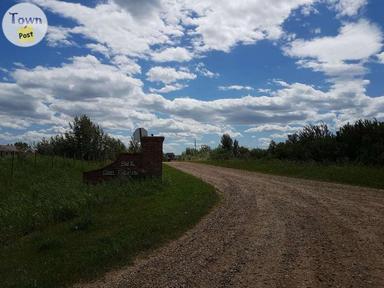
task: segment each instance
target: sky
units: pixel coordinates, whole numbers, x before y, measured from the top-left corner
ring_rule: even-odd
[[[384,120],[384,53],[383,42],[384,20],[384,0],[221,0],[108,0],[67,1],[45,0],[20,1],[0,0],[0,17],[12,6],[21,2],[33,2],[45,12],[49,25],[48,32],[43,41],[32,47],[24,48],[13,45],[0,32],[0,144],[22,141],[30,143],[64,132],[75,115],[87,114],[107,132],[127,144],[136,127],[144,127],[152,134],[165,136],[164,152],[180,152],[195,144],[216,147],[222,133],[228,133],[244,146],[266,148],[271,140],[280,141],[307,124],[327,123],[332,130],[361,118]]]

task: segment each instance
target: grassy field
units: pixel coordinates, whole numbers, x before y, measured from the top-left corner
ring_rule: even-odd
[[[107,270],[124,265],[129,264],[138,253],[155,248],[169,240],[178,237],[186,230],[191,227],[215,204],[218,199],[213,187],[200,180],[165,165],[163,180],[144,180],[136,182],[116,181],[96,186],[85,186],[81,180],[81,171],[96,168],[97,163],[85,163],[62,159],[56,159],[52,168],[52,159],[39,157],[36,166],[33,158],[15,161],[13,181],[10,177],[11,159],[0,158],[0,271],[1,287],[62,287],[80,280],[88,280]]]
[[[217,160],[203,161],[203,163],[219,166],[253,171],[270,174],[317,180],[369,187],[384,189],[384,167],[372,167],[353,165],[327,165],[312,163],[301,163],[276,160],[266,160],[263,159],[259,160]]]

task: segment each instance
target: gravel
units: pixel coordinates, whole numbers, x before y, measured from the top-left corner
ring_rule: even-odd
[[[133,265],[108,273],[93,283],[80,283],[74,287],[176,287],[346,287],[384,287],[384,190],[380,190],[268,175],[252,172],[185,162],[172,162],[170,165],[200,178],[216,187],[222,197],[221,202],[192,229],[176,240],[148,255],[142,255],[137,258]]]

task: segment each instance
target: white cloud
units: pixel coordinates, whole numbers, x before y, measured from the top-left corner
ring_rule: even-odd
[[[284,89],[280,90],[270,97],[265,96],[257,97],[249,96],[241,98],[223,99],[209,101],[205,101],[188,98],[177,98],[171,101],[155,95],[150,98],[145,98],[149,100],[144,104],[166,114],[195,119],[198,121],[209,123],[227,123],[232,125],[239,124],[245,125],[257,123],[276,123],[298,121],[303,121],[317,114],[318,109],[323,108],[321,104],[330,100],[328,95],[309,86],[303,84],[295,83]]]
[[[183,136],[187,136],[189,132],[191,135],[214,134],[223,133],[223,129],[228,128],[224,126],[225,128],[221,128],[216,125],[206,123],[202,123],[193,119],[186,119],[178,117],[175,117],[171,119],[155,119],[152,123],[148,123],[152,129],[160,130],[164,133],[168,133],[168,135],[173,134],[174,137],[180,134]]]
[[[18,134],[4,133],[0,133],[0,141],[6,143],[11,143],[20,141],[25,142],[29,144],[37,143],[37,142],[41,141],[42,138],[49,138],[57,134],[52,132],[48,133],[43,130],[37,130],[39,131],[30,130],[32,131],[27,131],[23,133]]]
[[[52,121],[54,113],[39,99],[28,94],[18,85],[14,83],[0,83],[0,126],[17,129],[29,127],[32,124],[37,122],[42,124]]]
[[[345,24],[340,30],[338,35],[334,37],[321,37],[310,40],[294,40],[285,50],[287,55],[295,57],[303,57],[314,58],[321,62],[335,62],[349,60],[361,60],[366,59],[380,51],[382,46],[382,33],[377,26],[365,20],[361,20],[357,22]]]
[[[298,127],[292,127],[288,125],[270,124],[262,124],[264,125],[259,125],[256,127],[250,128],[244,131],[247,133],[253,133],[271,131],[279,131],[283,132],[290,131],[294,131],[298,129]]]
[[[188,85],[184,85],[179,83],[174,83],[176,84],[172,84],[166,85],[160,89],[150,88],[150,92],[155,93],[168,93],[180,90],[185,88]]]
[[[260,88],[256,90],[258,91],[258,92],[267,94],[271,92],[271,89],[267,88]]]
[[[341,16],[353,16],[357,14],[361,8],[365,6],[368,2],[368,0],[328,0],[328,1],[334,8],[338,13]]]
[[[219,86],[218,89],[224,91],[236,90],[239,91],[243,90],[250,91],[254,90],[251,86],[235,85],[230,85],[228,86]]]
[[[124,0],[114,0],[114,2],[122,7],[129,13],[134,17],[138,17],[139,18],[143,17],[146,18],[154,13],[161,8],[161,1],[159,0],[132,0],[128,1]]]
[[[273,79],[272,82],[282,87],[288,87],[291,85],[286,82],[280,79]]]
[[[368,118],[378,114],[378,109],[383,109],[382,102],[384,97],[379,97],[373,98],[366,96],[364,86],[367,85],[367,81],[351,81],[333,85],[331,89],[325,92],[304,84],[295,83],[276,91],[270,96],[263,96],[257,97],[249,96],[241,98],[212,100],[213,101],[205,101],[188,98],[177,98],[173,100],[168,100],[158,96],[146,97],[147,101],[142,104],[151,109],[170,115],[186,118],[190,118],[203,123],[226,123],[230,125],[253,125],[257,123],[260,125],[268,124],[301,126],[308,122],[312,122],[324,121],[329,122],[342,117],[341,115],[366,115]],[[377,106],[371,104],[375,102]]]
[[[110,50],[104,45],[97,43],[89,43],[85,45],[86,47],[87,48],[91,50],[92,52],[96,52],[102,54],[108,58],[110,57]]]
[[[234,3],[230,1],[223,1],[207,0],[205,1],[185,1],[187,7],[196,13],[198,17],[185,19],[188,24],[196,26],[192,35],[196,35],[195,42],[197,49],[201,51],[214,50],[218,50],[227,52],[238,43],[251,44],[263,39],[279,39],[283,34],[281,26],[290,15],[292,11],[303,5],[309,5],[316,1],[308,0],[277,0],[273,1],[273,5],[268,1],[239,0]]]
[[[173,83],[179,80],[191,80],[196,78],[196,75],[192,73],[187,70],[176,70],[175,68],[169,67],[163,67],[157,66],[152,68],[148,71],[146,75],[148,80],[154,82],[161,82],[165,84],[168,84]]]
[[[13,65],[16,67],[25,68],[25,65],[22,63],[18,62],[14,62]]]
[[[75,115],[86,113],[108,130],[128,131],[128,136],[135,127],[142,126],[147,127],[173,139],[187,139],[207,134],[219,135],[227,131],[239,137],[239,131],[235,130],[233,125],[248,125],[247,133],[277,131],[285,133],[308,122],[324,121],[341,123],[363,117],[384,117],[384,97],[373,98],[366,96],[365,86],[369,83],[365,80],[336,83],[327,91],[322,91],[308,85],[297,83],[290,84],[285,82],[281,88],[272,92],[270,96],[234,98],[213,100],[201,100],[189,98],[177,98],[170,100],[156,94],[145,94],[137,79],[130,78],[114,66],[102,64],[92,56],[72,58],[71,62],[57,67],[36,67],[32,69],[20,68],[14,72],[15,84],[2,84],[0,95],[0,126],[5,127],[16,124],[19,129],[37,122],[63,127]],[[88,84],[100,83],[103,85],[90,90],[86,87],[88,80]],[[46,80],[49,74],[50,80]],[[69,75],[75,75],[74,79]]]
[[[204,133],[212,133],[219,134],[232,129],[226,124],[217,123],[209,124],[188,117],[165,115],[161,118],[156,115],[157,111],[156,107],[150,107],[154,99],[164,99],[159,95],[143,93],[140,81],[127,76],[123,72],[112,65],[102,64],[93,56],[88,55],[83,57],[73,57],[69,63],[64,63],[57,67],[45,67],[39,66],[31,69],[19,68],[12,73],[16,83],[1,83],[0,96],[0,127],[16,128],[21,129],[37,123],[65,127],[73,116],[85,113],[102,126],[111,131],[117,129],[131,132],[135,127],[142,126],[157,129],[161,133],[172,133],[174,137],[189,137]],[[25,139],[26,135],[31,138],[36,138],[30,133],[25,135],[19,134],[14,136],[19,139]],[[0,141],[6,141],[6,134],[1,134]],[[177,83],[173,86],[180,88]]]
[[[127,1],[117,0],[98,3],[94,8],[75,3],[53,0],[31,0],[34,2],[64,17],[73,19],[78,25],[69,31],[105,45],[115,54],[138,57],[147,57],[153,53],[152,45],[167,45],[168,50],[154,54],[154,60],[159,61],[188,61],[192,55],[187,53],[182,47],[171,47],[178,43],[178,39],[186,36],[194,49],[191,53],[212,50],[218,50],[227,52],[238,43],[250,44],[260,40],[267,39],[276,40],[283,36],[282,25],[294,10],[303,6],[309,9],[316,0],[275,0],[272,6],[268,1],[252,0],[237,0],[236,5],[229,1],[218,2],[213,0],[199,1],[177,0],[159,1],[161,0]]]
[[[286,139],[289,134],[290,133],[276,133],[272,134],[268,137],[271,137],[273,139],[280,139],[278,140]]]
[[[340,30],[338,35],[332,37],[328,36],[315,38],[311,40],[303,40],[299,39],[292,42],[288,46],[284,48],[285,53],[292,57],[302,58],[297,62],[299,66],[323,72],[333,78],[351,78],[364,75],[367,71],[363,64],[372,56],[377,54],[381,50],[382,46],[383,35],[379,27],[365,20],[361,20],[355,23],[348,23],[343,25]]]
[[[377,54],[377,58],[378,58],[380,62],[384,64],[384,52],[379,53],[381,54]]]
[[[259,147],[262,148],[268,148],[269,145],[272,140],[271,138],[266,137],[262,137],[257,139],[258,141]]]
[[[323,72],[329,76],[336,79],[345,78],[352,78],[356,76],[362,76],[366,74],[367,70],[368,69],[364,67],[364,63],[358,62],[360,63],[345,63],[344,61],[326,62],[322,62],[311,60],[305,60],[303,59],[296,62],[300,67],[307,68],[314,70],[314,71]]]
[[[192,55],[187,49],[180,47],[177,47],[173,48],[167,48],[159,52],[157,52],[153,53],[152,58],[154,61],[159,62],[168,62],[172,61],[181,62],[189,61],[192,59]]]
[[[74,41],[71,40],[71,33],[72,29],[59,26],[49,26],[48,29],[47,34],[45,38],[47,42],[48,46],[54,47],[61,46],[72,46],[76,45]]]
[[[137,74],[141,73],[141,67],[133,60],[124,55],[117,55],[113,57],[111,63],[112,63],[118,67],[123,72],[130,75]]]
[[[220,74],[218,73],[213,72],[207,69],[204,63],[201,62],[197,64],[195,70],[196,73],[205,77],[212,78],[216,78],[220,76]]]
[[[316,8],[310,5],[306,5],[301,8],[301,12],[304,16],[308,16],[312,14],[318,14],[319,12]]]
[[[183,28],[178,24],[167,23],[162,19],[167,16],[155,13],[143,23],[140,18],[134,17],[128,12],[112,2],[103,3],[99,4],[94,7],[89,7],[76,3],[52,0],[33,0],[37,4],[48,9],[53,12],[67,18],[74,20],[79,25],[71,29],[71,33],[75,34],[79,34],[90,40],[106,45],[115,54],[121,54],[129,56],[137,56],[144,57],[150,54],[151,50],[151,45],[160,44],[172,44],[172,37],[183,36]],[[136,7],[140,7],[140,3],[137,3]]]
[[[119,69],[113,66],[100,63],[98,59],[93,56],[90,55],[82,57],[73,57],[72,62],[68,64],[64,64],[60,67],[46,67],[38,66],[33,69],[28,70],[24,69],[17,69],[11,74],[18,84],[24,89],[35,90],[36,95],[41,94],[47,96],[47,100],[54,98],[58,98],[74,100],[81,99],[83,100],[88,99],[112,97],[119,97],[128,94],[134,93],[138,90],[141,90],[142,83],[141,81],[122,74]]]
[[[161,133],[173,133],[179,137],[211,133],[218,134],[228,131],[235,134],[240,132],[233,129],[231,125],[240,124],[251,125],[255,123],[289,123],[293,121],[304,121],[308,119],[321,119],[325,117],[320,110],[325,107],[332,109],[328,105],[330,96],[307,85],[295,83],[291,84],[286,83],[286,87],[276,92],[269,97],[255,97],[249,96],[237,99],[225,99],[206,101],[187,98],[177,98],[173,100],[169,100],[157,94],[147,94],[143,93],[140,81],[125,75],[122,71],[111,65],[102,64],[93,56],[73,57],[70,63],[65,63],[58,67],[43,67],[39,66],[32,69],[22,68],[16,70],[13,74],[16,83],[11,85],[4,85],[1,107],[5,107],[0,114],[5,117],[12,115],[24,115],[29,118],[28,123],[40,122],[43,118],[48,123],[65,126],[71,117],[79,114],[86,113],[107,129],[121,129],[130,131],[139,125],[156,129]],[[353,100],[342,105],[353,109]],[[167,79],[161,79],[165,81],[174,81]],[[164,115],[159,119],[158,114]],[[187,72],[180,69],[178,72]]]
[[[228,52],[231,48],[240,43],[249,44],[265,39],[275,40],[284,35],[282,25],[295,9],[301,8],[304,14],[312,13],[317,11],[314,5],[319,2],[315,0],[275,0],[272,6],[268,1],[252,0],[238,0],[235,5],[229,1],[219,2],[212,0],[201,1],[175,0],[162,1],[158,0],[128,1],[117,0],[98,3],[94,8],[75,3],[53,0],[31,0],[34,2],[64,17],[73,19],[78,25],[72,28],[52,27],[48,37],[48,42],[52,45],[72,45],[71,34],[79,34],[86,38],[103,45],[113,54],[145,58],[152,57],[156,62],[177,61],[190,61],[194,55],[210,50],[218,50]],[[344,15],[354,15],[360,8],[366,4],[366,0],[328,0],[332,7]],[[194,50],[190,51],[178,45],[179,41],[183,37],[189,41]],[[168,47],[162,51],[153,51],[153,45],[165,45]],[[99,52],[101,47],[93,46]]]

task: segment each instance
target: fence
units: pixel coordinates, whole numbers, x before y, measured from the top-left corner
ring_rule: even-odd
[[[73,158],[61,157],[53,155],[43,155],[36,153],[19,153],[11,152],[13,153],[4,154],[0,155],[0,184],[11,184],[18,179],[16,177],[23,177],[23,175],[16,175],[18,170],[26,170],[23,172],[28,173],[29,169],[39,169],[39,170],[75,167],[80,168],[81,172],[83,172],[91,168],[95,168],[103,166],[111,162],[107,160],[95,161],[90,161],[80,160]],[[28,165],[28,169],[21,169],[26,167]]]

